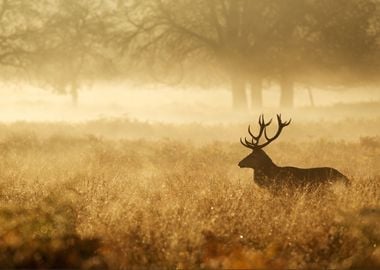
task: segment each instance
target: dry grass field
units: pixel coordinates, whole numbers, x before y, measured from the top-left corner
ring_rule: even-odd
[[[280,165],[292,165],[302,167],[327,166],[335,167],[351,179],[351,187],[335,186],[328,190],[319,190],[309,193],[302,190],[286,191],[275,195],[256,186],[252,180],[252,171],[238,168],[237,163],[249,152],[238,143],[239,136],[245,136],[246,124],[214,127],[202,127],[198,124],[182,126],[153,125],[126,121],[85,123],[76,125],[19,123],[0,126],[0,268],[70,268],[93,269],[189,268],[310,269],[380,269],[380,138],[373,134],[379,134],[379,119],[365,121],[344,121],[332,123],[310,123],[289,127],[281,138],[268,148],[268,154]]]

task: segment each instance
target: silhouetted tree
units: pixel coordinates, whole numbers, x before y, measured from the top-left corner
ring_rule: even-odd
[[[272,69],[271,78],[277,80],[281,88],[280,107],[293,107],[294,95],[294,84],[296,80],[297,74],[302,73],[304,68],[309,62],[307,58],[311,40],[310,39],[313,30],[309,27],[308,23],[311,6],[310,1],[300,0],[290,0],[286,1],[276,0],[273,3],[273,28],[269,34],[271,41],[269,45],[271,48],[272,56],[266,60],[270,62]]]
[[[109,70],[142,81],[152,80],[171,84],[180,83],[199,85],[209,80],[210,84],[230,84],[234,109],[247,110],[247,90],[250,90],[252,108],[260,108],[262,104],[262,86],[264,81],[275,82],[281,86],[281,107],[293,107],[294,85],[300,83],[306,86],[349,86],[358,83],[378,82],[379,62],[380,5],[378,0],[268,0],[264,1],[246,0],[111,0],[107,1],[45,0],[38,1],[0,0],[0,64],[21,67],[29,71],[37,81],[47,84],[58,92],[70,94],[75,104],[81,86],[85,82],[108,76]],[[116,53],[120,53],[110,61],[110,57]]]
[[[90,81],[97,77],[102,72],[101,65],[108,61],[104,38],[106,29],[107,17],[109,15],[107,7],[100,1],[56,0],[58,1],[51,1],[45,8],[49,10],[49,18],[46,22],[41,33],[42,42],[30,68],[37,76],[39,80],[53,87],[55,91],[65,94],[70,94],[75,105],[77,102],[79,89],[85,81]]]
[[[376,26],[376,10],[375,1],[361,0],[315,1],[297,0],[279,1],[273,0],[271,5],[273,26],[266,36],[271,53],[266,59],[271,68],[270,77],[278,81],[281,87],[281,94],[280,107],[292,107],[294,98],[294,86],[297,82],[307,86],[316,83],[320,86],[325,87],[329,85],[340,86],[348,86],[356,83],[370,82],[369,76],[375,71],[378,60],[374,57],[379,48],[379,43],[375,41],[379,34]]]
[[[248,7],[249,1],[241,0],[232,1],[228,0],[219,1],[213,0],[208,1],[202,0],[191,1],[187,0],[177,1],[149,0],[140,1],[127,5],[127,19],[135,28],[134,35],[128,30],[127,39],[134,38],[133,42],[127,42],[126,47],[142,58],[147,59],[148,65],[161,67],[155,69],[162,71],[156,77],[165,76],[166,66],[175,65],[190,66],[196,68],[207,65],[211,70],[227,78],[231,86],[234,108],[243,109],[247,107],[246,86],[249,80],[260,93],[260,81],[259,76],[250,76],[248,67],[252,66],[252,58],[248,59],[249,53],[255,49],[251,44],[252,35],[250,27],[254,21],[250,19],[251,15]],[[173,71],[176,76],[181,68],[177,68]]]
[[[374,56],[374,38],[369,32],[369,22],[373,17],[372,1],[354,0],[329,2],[328,1],[294,0],[283,1],[279,0],[258,1],[238,0],[209,1],[201,0],[192,1],[186,0],[177,1],[163,0],[147,0],[145,1],[127,2],[127,20],[133,27],[128,29],[125,46],[120,47],[130,49],[152,68],[157,78],[178,76],[180,80],[188,67],[209,66],[211,70],[229,79],[231,87],[234,107],[238,109],[246,108],[247,104],[246,90],[248,83],[251,87],[252,105],[257,108],[262,105],[262,84],[264,79],[277,81],[281,88],[281,96],[280,105],[284,107],[292,107],[294,98],[294,85],[298,82],[306,83],[317,69],[319,74],[341,73],[341,67],[365,67],[354,63],[363,62],[368,68],[370,58]],[[167,71],[173,72],[168,76]]]
[[[379,1],[349,0],[347,1],[315,1],[311,15],[313,19],[311,24],[314,29],[314,45],[309,54],[309,72],[302,77],[298,78],[298,80],[309,85],[327,88],[333,85],[334,89],[347,89],[347,87],[378,83],[378,76],[374,75],[379,72],[379,58],[376,57],[379,51],[379,28],[376,22],[379,14]]]
[[[318,56],[316,67],[323,71],[335,75],[331,82],[348,86],[356,81],[360,81],[360,77],[364,77],[368,75],[373,71],[377,61],[375,55],[379,48],[377,39],[379,33],[374,24],[376,8],[375,1],[353,0],[343,1],[339,0],[337,1],[316,1],[314,10],[315,26],[318,38],[315,44],[318,50],[314,50],[314,54]]]
[[[40,30],[40,26],[43,22],[43,18],[38,17],[38,5],[32,1],[11,0],[2,0],[0,3],[0,65],[20,68],[24,68],[30,60],[30,56],[36,51],[36,44],[35,39]]]

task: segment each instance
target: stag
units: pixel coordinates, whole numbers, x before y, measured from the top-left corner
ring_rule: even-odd
[[[283,122],[280,114],[277,115],[278,127],[277,131],[273,137],[269,137],[267,133],[267,127],[271,124],[272,119],[265,123],[264,115],[260,115],[259,120],[260,129],[257,136],[253,135],[249,124],[248,128],[248,132],[251,137],[251,139],[244,138],[244,142],[240,137],[240,141],[242,145],[252,150],[250,154],[238,163],[240,168],[252,168],[254,171],[254,181],[258,186],[266,188],[291,187],[317,187],[324,184],[331,184],[338,181],[342,181],[346,184],[348,184],[348,178],[334,168],[326,167],[311,168],[283,167],[277,166],[263,150],[264,148],[279,137],[284,127],[288,126],[291,122],[291,120]],[[266,141],[263,143],[259,144],[259,142],[263,135]]]

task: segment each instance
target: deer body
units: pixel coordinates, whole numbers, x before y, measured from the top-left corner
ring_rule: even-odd
[[[239,167],[244,168],[250,168],[254,169],[254,180],[256,184],[263,188],[282,187],[303,187],[307,186],[312,187],[316,187],[322,184],[326,184],[338,181],[342,181],[346,184],[348,184],[348,178],[334,168],[326,167],[311,168],[283,167],[277,166],[265,152],[261,149],[277,138],[281,132],[282,128],[290,124],[290,121],[283,123],[281,121],[281,116],[277,115],[279,128],[275,136],[271,138],[268,137],[266,133],[266,127],[272,122],[265,123],[263,115],[259,118],[260,129],[258,137],[253,135],[249,126],[248,131],[252,138],[250,143],[246,138],[244,142],[241,139],[241,143],[248,148],[252,149],[252,153],[239,162]],[[267,142],[259,146],[259,139],[264,133]]]

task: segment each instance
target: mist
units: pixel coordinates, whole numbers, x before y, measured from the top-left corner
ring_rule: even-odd
[[[181,87],[183,88],[158,85],[139,85],[129,82],[122,83],[112,82],[95,83],[81,90],[78,104],[73,104],[70,97],[49,92],[42,88],[34,87],[25,83],[3,84],[0,92],[3,97],[0,102],[0,120],[8,123],[20,121],[47,122],[80,122],[99,119],[105,119],[126,118],[143,122],[178,123],[188,123],[213,124],[243,122],[262,112],[288,111],[283,109],[277,109],[280,97],[280,90],[275,87],[263,91],[263,107],[260,111],[253,108],[251,112],[237,113],[230,107],[231,93],[225,88],[208,90],[197,88]],[[380,94],[369,89],[347,89],[343,93],[320,89],[313,89],[313,107],[306,88],[295,89],[294,108],[290,115],[301,121],[316,121],[322,119],[333,121],[344,118],[371,118],[378,117],[379,110],[374,109],[380,104]],[[344,114],[344,107],[352,109]],[[366,105],[371,109],[363,109]],[[327,109],[329,114],[322,111]]]
[[[0,269],[369,269],[380,269],[380,0],[37,0],[0,0]]]
[[[162,1],[158,0],[134,1],[55,1],[36,3],[0,1],[0,18],[2,23],[0,56],[2,105],[0,119],[4,121],[65,121],[74,122],[113,117],[128,117],[139,121],[182,122],[198,122],[202,123],[236,121],[245,115],[255,117],[262,112],[273,113],[284,111],[294,115],[307,116],[310,110],[310,119],[318,120],[318,111],[325,118],[326,107],[333,120],[350,111],[346,117],[358,118],[362,113],[368,116],[368,109],[380,101],[378,73],[380,69],[378,2],[353,0],[341,2],[291,0],[287,3],[276,0],[263,4],[250,1]]]

